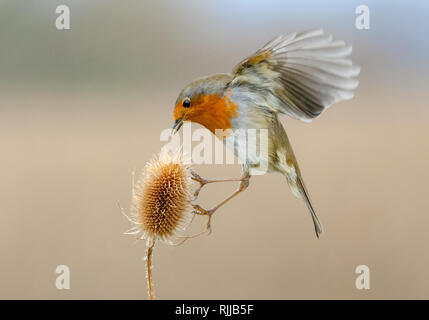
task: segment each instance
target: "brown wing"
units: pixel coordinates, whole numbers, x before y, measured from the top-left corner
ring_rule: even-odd
[[[343,41],[333,41],[331,35],[327,35],[321,29],[309,32],[296,33],[285,36],[281,35],[268,43],[254,54],[237,65],[233,70],[233,79],[230,84],[231,88],[239,88],[250,91],[266,101],[268,107],[275,111],[287,114],[294,118],[305,121],[310,121],[318,116],[327,108],[334,103],[343,100],[351,99],[358,85],[358,81],[355,77],[359,74],[360,68],[344,58],[350,54],[352,50],[351,46],[347,46]]]

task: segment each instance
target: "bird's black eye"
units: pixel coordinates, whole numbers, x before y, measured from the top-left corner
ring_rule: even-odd
[[[189,98],[185,98],[183,102],[183,107],[188,108],[190,107],[191,103],[190,99]]]

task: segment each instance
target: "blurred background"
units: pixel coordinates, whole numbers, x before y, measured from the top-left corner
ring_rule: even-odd
[[[145,299],[144,243],[122,234],[130,226],[117,207],[117,199],[128,209],[131,197],[131,173],[134,167],[140,168],[161,148],[160,131],[172,126],[174,102],[181,89],[195,78],[214,73],[229,72],[233,66],[278,34],[322,28],[353,45],[352,59],[361,66],[360,85],[353,100],[337,104],[310,125],[285,117],[281,120],[286,127],[315,206],[326,229],[326,235],[317,241],[305,205],[292,195],[283,177],[276,175],[254,176],[248,190],[219,211],[214,218],[212,235],[191,240],[176,248],[157,243],[154,259],[155,294],[163,299],[429,299],[429,220],[428,125],[429,43],[427,39],[429,2],[420,1],[263,1],[157,1],[11,0],[0,3],[0,299]],[[209,186],[204,190],[199,201],[203,207],[209,207],[234,190],[235,184]],[[212,165],[195,168],[202,175],[208,177],[239,176],[240,166]],[[60,31],[55,28],[56,8],[61,3],[70,7],[71,29]],[[355,26],[355,7],[364,3],[370,7],[370,30],[358,30]],[[64,264],[71,269],[71,290],[57,290],[55,267]],[[361,264],[370,266],[371,290],[357,290],[355,268]],[[189,233],[203,228],[205,220],[198,216]]]

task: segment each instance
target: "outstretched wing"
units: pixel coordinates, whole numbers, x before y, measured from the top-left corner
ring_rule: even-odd
[[[239,87],[255,94],[267,101],[267,106],[277,112],[285,113],[294,118],[308,122],[317,117],[327,108],[335,102],[352,98],[354,89],[358,87],[358,81],[355,77],[359,74],[361,68],[352,64],[351,60],[345,59],[352,51],[351,46],[345,45],[344,41],[333,41],[332,35],[325,34],[322,30],[309,31],[311,32],[296,33],[285,36],[281,35],[268,43],[254,54],[237,65],[233,70],[233,79],[230,84],[230,88]]]

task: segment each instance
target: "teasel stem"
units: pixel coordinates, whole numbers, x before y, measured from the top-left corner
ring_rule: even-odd
[[[152,271],[152,256],[153,250],[155,243],[155,239],[151,238],[147,240],[145,257],[146,265],[146,274],[148,290],[148,299],[150,300],[154,300],[154,289]]]

